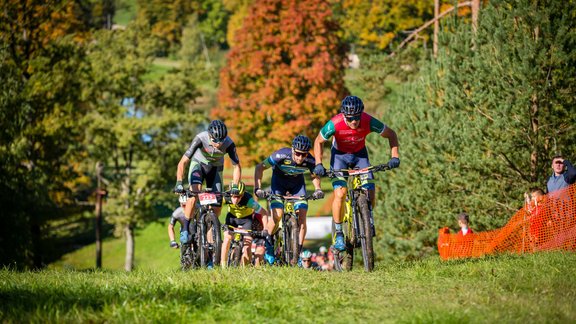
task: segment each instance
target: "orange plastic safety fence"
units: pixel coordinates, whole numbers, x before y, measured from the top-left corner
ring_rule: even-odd
[[[437,243],[441,259],[445,260],[455,258],[479,257],[485,255],[505,252],[521,254],[552,250],[563,250],[576,251],[576,185],[572,185],[564,189],[547,194],[536,201],[526,205],[515,214],[503,228],[490,231],[464,234],[450,234],[450,229],[446,227],[440,229]]]

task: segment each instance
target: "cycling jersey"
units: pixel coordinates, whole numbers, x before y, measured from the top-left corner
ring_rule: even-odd
[[[273,177],[298,178],[303,178],[303,174],[307,171],[313,172],[315,164],[313,156],[309,153],[300,165],[296,164],[292,159],[292,148],[283,148],[276,151],[263,162],[265,168],[273,167]]]
[[[345,153],[355,153],[365,148],[365,138],[369,133],[374,132],[381,134],[386,129],[386,125],[377,119],[368,114],[363,112],[361,116],[359,127],[356,129],[351,129],[347,124],[346,126],[344,115],[341,113],[335,116],[325,124],[319,133],[326,141],[332,136],[334,136],[332,145],[339,151]]]
[[[276,151],[263,162],[265,168],[273,167],[273,171],[271,185],[272,193],[280,195],[288,194],[297,196],[306,195],[305,181],[303,175],[307,170],[312,174],[315,164],[314,157],[309,153],[304,159],[302,164],[298,165],[292,158],[292,148],[283,148]],[[307,209],[307,203],[304,199],[295,203],[295,209]],[[271,208],[283,209],[283,203],[278,200],[271,200]]]
[[[180,223],[180,230],[181,232],[186,229],[183,228],[184,224],[186,224],[186,220],[184,210],[184,208],[180,207],[178,207],[172,214],[169,223],[174,226],[177,222]],[[192,226],[192,222],[188,222],[190,227],[187,231],[191,232],[190,229]]]
[[[251,194],[247,192],[245,192],[237,205],[234,205],[231,201],[229,197],[226,198],[226,202],[228,205],[228,213],[237,218],[244,218],[250,216],[254,213],[261,213],[262,209],[261,205],[255,200],[253,198]]]
[[[213,146],[207,131],[203,131],[195,136],[190,146],[187,150],[184,155],[193,160],[203,164],[208,164],[214,166],[223,166],[224,162],[224,155],[228,154],[234,166],[235,165],[239,164],[239,160],[234,142],[228,137],[225,138],[221,145],[217,148]]]

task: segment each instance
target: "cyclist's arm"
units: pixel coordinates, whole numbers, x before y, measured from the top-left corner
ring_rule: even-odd
[[[315,164],[319,164],[322,163],[323,149],[323,145],[327,140],[323,138],[321,134],[319,134],[316,138],[314,144],[314,150]]]
[[[382,137],[387,138],[391,149],[391,157],[394,157],[399,158],[399,144],[397,134],[390,128],[388,127],[387,126],[381,134]]]
[[[168,226],[168,234],[170,241],[174,241],[175,239],[174,224],[175,226],[176,221],[173,216],[172,218],[171,216]]]
[[[178,164],[177,171],[177,176],[176,174],[177,179],[175,180],[179,181],[182,181],[184,173],[186,166],[190,160],[186,155],[183,155],[181,159]]]
[[[202,146],[202,142],[199,136],[197,134],[193,140],[191,144],[182,157],[178,164],[177,171],[177,181],[182,181],[183,179],[184,171],[186,167],[186,166],[194,154],[196,150]]]
[[[256,165],[254,173],[254,185],[255,189],[258,188],[262,188],[261,180],[263,176],[263,171],[269,168],[273,165],[274,161],[273,162],[272,156],[270,156],[262,162]]]
[[[323,126],[315,140],[314,145],[314,150],[315,164],[319,164],[322,163],[323,148],[323,144],[335,133],[335,126],[331,119]]]
[[[321,182],[319,177],[314,177],[312,181],[314,186],[315,190],[321,190]]]
[[[240,163],[239,158],[236,151],[236,147],[234,143],[232,143],[227,149],[226,151],[232,162],[233,166],[233,180],[234,184],[238,184],[241,178],[241,167]]]

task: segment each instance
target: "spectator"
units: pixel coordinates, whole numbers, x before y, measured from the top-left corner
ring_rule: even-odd
[[[460,228],[460,230],[458,233],[458,235],[463,237],[467,235],[472,234],[473,232],[469,227],[469,217],[467,213],[460,213],[458,216],[458,224]]]
[[[544,215],[541,211],[541,205],[544,198],[544,192],[539,188],[533,188],[530,190],[530,194],[526,193],[525,196],[525,209],[528,213],[529,219],[529,228],[530,236],[533,248],[540,242],[542,242],[542,237],[541,237],[544,221]]]
[[[467,257],[471,256],[472,252],[473,244],[473,231],[469,227],[470,220],[468,214],[463,212],[458,215],[457,218],[460,229],[456,236],[456,240],[454,248],[455,255],[461,257]]]
[[[553,174],[548,178],[547,185],[548,194],[549,193],[559,190],[568,186],[576,182],[576,169],[569,161],[564,159],[561,155],[555,155],[552,160],[552,164]]]

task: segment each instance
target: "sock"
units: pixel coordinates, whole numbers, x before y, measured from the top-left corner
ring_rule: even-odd
[[[341,232],[342,230],[342,223],[335,223],[335,229],[337,232]]]

